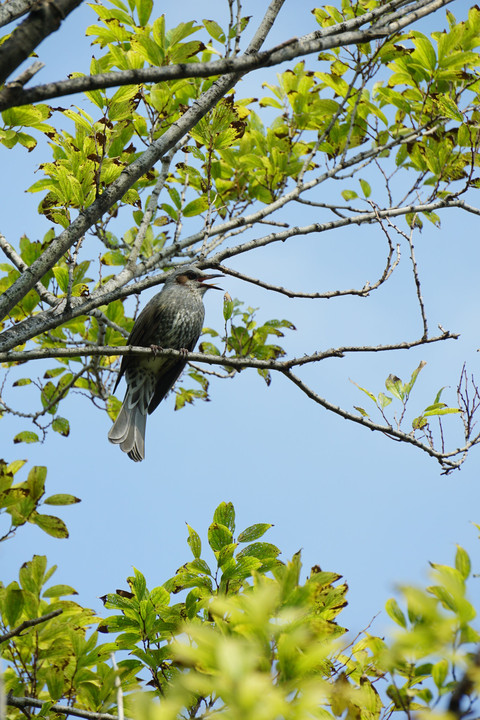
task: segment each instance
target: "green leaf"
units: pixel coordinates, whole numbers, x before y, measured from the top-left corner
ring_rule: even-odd
[[[38,713],[37,717],[42,717],[44,709],[48,718],[48,714],[49,706],[60,699],[63,695],[65,675],[58,667],[51,666],[46,669],[45,675],[45,679],[50,697],[52,701],[51,703],[48,701],[43,703],[41,711]]]
[[[208,541],[212,549],[216,552],[220,551],[223,547],[232,543],[232,533],[229,528],[222,524],[215,522],[210,525],[208,532]]]
[[[412,421],[412,428],[415,429],[421,429],[427,425],[428,424],[428,420],[422,415],[423,416],[419,416]]]
[[[54,266],[53,271],[54,275],[60,289],[63,293],[67,293],[69,282],[69,274],[67,268],[60,266]]]
[[[371,188],[369,184],[366,180],[360,178],[359,180],[362,190],[363,193],[366,198],[370,197],[371,193]]]
[[[214,522],[217,522],[226,526],[233,533],[235,530],[235,510],[233,504],[230,502],[226,503],[222,502],[215,510],[213,518]]]
[[[69,494],[54,494],[43,500],[44,504],[59,506],[63,506],[67,505],[74,504],[81,502],[81,499]]]
[[[13,628],[17,623],[17,621],[21,614],[24,606],[24,591],[19,588],[18,584],[15,582],[7,587],[3,603],[3,614],[9,626]]]
[[[403,401],[405,394],[405,389],[401,379],[391,373],[387,378],[385,382],[386,389],[392,394],[400,400]]]
[[[76,595],[78,594],[76,590],[70,586],[62,584],[58,584],[50,587],[43,592],[43,598],[54,598],[61,597],[69,595]]]
[[[438,416],[448,414],[457,414],[462,411],[458,408],[439,407],[437,408],[433,407],[433,408],[425,410],[423,414],[425,417],[430,416]]]
[[[264,542],[254,542],[241,550],[237,555],[237,559],[248,556],[257,558],[263,562],[277,557],[281,552],[278,547],[270,543]]]
[[[251,542],[263,536],[266,531],[274,525],[267,523],[259,523],[248,527],[248,528],[239,534],[237,539],[239,543]]]
[[[57,416],[53,421],[52,425],[52,429],[60,434],[67,438],[70,433],[70,427],[69,422],[67,419]]]
[[[213,20],[203,19],[203,23],[207,31],[211,37],[221,43],[224,43],[226,39],[225,34],[221,27],[217,22]]]
[[[183,214],[186,217],[192,217],[201,213],[208,209],[209,203],[207,196],[202,196],[190,202],[184,207]]]
[[[420,372],[427,363],[425,361],[421,361],[417,368],[414,370],[411,376],[410,380],[405,386],[405,391],[407,395],[409,395],[413,387]]]
[[[187,540],[189,546],[193,554],[194,558],[200,558],[201,552],[201,541],[200,537],[196,531],[186,522],[188,528],[189,536]]]
[[[22,431],[15,436],[13,440],[14,443],[22,443],[20,442],[30,443],[39,442],[39,436],[35,432],[31,431]]]
[[[350,380],[355,386],[363,392],[376,404],[377,400],[374,394],[359,385],[354,381]]]
[[[354,406],[354,409],[358,411],[363,417],[369,417],[369,415],[364,409],[359,406]]]
[[[148,23],[153,7],[153,0],[135,0],[135,3],[139,19],[140,26],[144,26]]]
[[[223,310],[223,316],[226,323],[232,316],[233,311],[235,306],[235,302],[234,302],[229,294],[225,293],[224,299]]]
[[[446,677],[447,677],[449,665],[447,659],[443,659],[433,665],[431,673],[434,681],[438,688],[443,687]]]
[[[33,512],[29,520],[50,535],[57,538],[68,538],[69,534],[66,525],[61,519],[57,517]]]
[[[390,598],[386,603],[385,608],[388,614],[394,622],[404,628],[406,628],[407,624],[406,619],[404,614],[400,608],[397,602],[394,598]]]
[[[471,563],[470,558],[468,554],[461,546],[457,545],[457,549],[455,559],[455,567],[460,573],[463,578],[466,579],[469,577],[471,570]]]

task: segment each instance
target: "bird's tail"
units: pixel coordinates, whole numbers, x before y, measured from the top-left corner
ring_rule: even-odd
[[[139,403],[131,406],[129,390],[126,395],[118,416],[108,434],[108,439],[115,444],[119,444],[123,452],[126,452],[131,459],[137,462],[143,460],[145,455],[145,442],[146,412],[142,412],[142,408]]]

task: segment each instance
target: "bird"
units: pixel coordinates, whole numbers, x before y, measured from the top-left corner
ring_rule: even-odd
[[[176,269],[167,276],[163,289],[148,302],[136,320],[127,341],[127,345],[187,351],[193,351],[202,330],[205,312],[203,297],[208,289],[222,289],[205,281],[222,276],[203,273],[193,265],[187,265]],[[117,445],[136,463],[145,458],[145,434],[147,413],[151,414],[171,389],[185,367],[186,360],[177,357],[153,356],[123,356],[120,369],[113,392],[115,392],[123,375],[126,380],[127,388],[119,414],[108,434],[109,441]]]

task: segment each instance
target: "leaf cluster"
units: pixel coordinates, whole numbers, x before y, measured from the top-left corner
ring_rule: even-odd
[[[28,522],[35,525],[53,537],[62,538],[68,538],[68,531],[64,521],[55,516],[39,512],[39,508],[43,505],[54,506],[64,506],[79,503],[79,499],[72,495],[64,493],[53,494],[45,497],[45,483],[47,472],[46,467],[34,466],[30,471],[26,480],[15,483],[15,474],[25,465],[26,460],[18,460],[8,464],[0,459],[0,518],[6,519],[9,515],[10,526],[0,538],[0,541],[6,540],[14,534],[18,528]]]

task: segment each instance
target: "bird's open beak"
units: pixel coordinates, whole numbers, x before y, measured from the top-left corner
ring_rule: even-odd
[[[225,277],[221,274],[211,274],[209,275],[203,275],[200,279],[200,281],[204,287],[207,287],[213,289],[223,290],[222,288],[218,287],[215,285],[208,283],[204,281],[209,280],[216,278]]]

